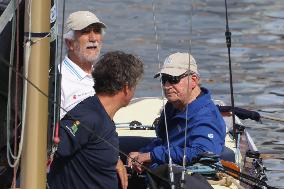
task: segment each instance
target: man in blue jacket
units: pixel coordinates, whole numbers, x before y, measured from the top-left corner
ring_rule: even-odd
[[[136,171],[140,172],[143,170],[140,164],[149,164],[153,167],[170,162],[169,161],[169,150],[172,159],[173,163],[182,165],[184,153],[184,146],[186,153],[186,160],[187,164],[200,154],[206,152],[211,152],[215,154],[220,155],[224,145],[225,141],[226,128],[225,123],[219,111],[212,100],[208,90],[199,86],[199,75],[195,59],[187,53],[175,53],[166,58],[163,67],[160,72],[155,75],[155,78],[160,77],[162,83],[165,96],[168,101],[165,106],[165,113],[161,113],[159,124],[156,129],[157,135],[157,139],[153,140],[150,144],[143,148],[138,152],[131,152],[128,161],[128,165],[133,167]],[[169,145],[169,149],[168,148],[166,126],[168,131]],[[185,144],[185,129],[187,129],[186,142],[186,147]],[[138,163],[134,163],[133,159],[135,159]]]

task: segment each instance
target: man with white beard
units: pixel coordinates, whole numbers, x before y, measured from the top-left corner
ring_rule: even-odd
[[[98,19],[96,15],[88,11],[78,11],[70,14],[66,22],[64,38],[67,49],[67,54],[61,65],[57,66],[61,72],[62,76],[61,81],[61,98],[60,119],[62,119],[66,114],[69,111],[86,98],[95,94],[94,87],[93,89],[94,83],[91,73],[93,68],[93,65],[96,61],[100,54],[104,32],[106,25]]]

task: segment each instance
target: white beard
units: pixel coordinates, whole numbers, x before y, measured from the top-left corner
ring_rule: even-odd
[[[84,52],[87,47],[90,46],[94,46],[94,43],[88,43],[82,48],[79,46],[77,42],[75,42],[74,45],[75,46],[74,53],[80,60],[82,62],[92,62],[90,63],[94,64],[98,58],[99,57],[102,44],[97,43],[95,44],[96,48],[96,49],[98,52],[94,55],[88,55]]]

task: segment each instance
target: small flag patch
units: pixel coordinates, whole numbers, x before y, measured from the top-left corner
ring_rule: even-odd
[[[74,137],[75,135],[78,130],[78,126],[80,123],[78,120],[77,121],[76,120],[70,128],[66,125],[66,128],[71,132]]]
[[[75,136],[75,132],[76,133],[78,129],[78,125],[81,123],[77,120],[78,121],[75,121],[71,127],[73,133]]]

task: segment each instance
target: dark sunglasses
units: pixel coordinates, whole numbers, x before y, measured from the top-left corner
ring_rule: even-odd
[[[171,84],[178,84],[182,78],[186,77],[187,76],[191,75],[192,74],[185,73],[179,76],[173,76],[166,74],[162,74],[161,79],[163,85],[165,85],[166,82],[169,82]]]
[[[102,33],[102,26],[98,24],[93,24],[79,31],[83,34],[87,34],[93,31],[95,33]]]

